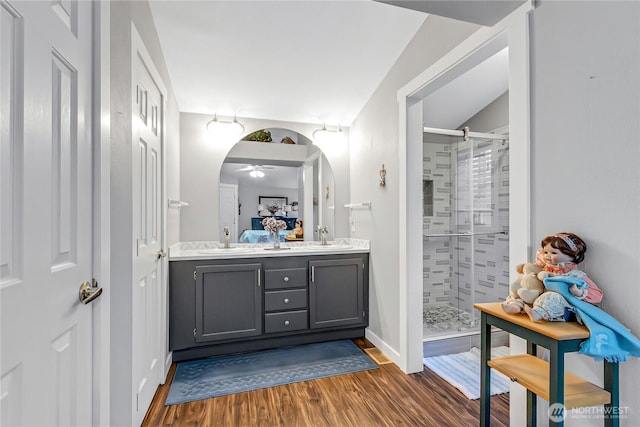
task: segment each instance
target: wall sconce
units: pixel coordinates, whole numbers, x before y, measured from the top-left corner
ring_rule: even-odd
[[[344,134],[339,124],[336,130],[331,130],[327,129],[325,124],[323,124],[323,127],[314,131],[312,135],[314,142],[320,143],[329,142],[339,142],[344,140]]]
[[[243,134],[245,129],[243,125],[237,121],[235,114],[233,121],[223,121],[217,119],[217,114],[218,113],[214,114],[214,118],[207,123],[206,126],[207,131],[217,136],[232,137],[238,137]]]
[[[385,186],[386,184],[386,170],[384,166],[384,164],[382,164],[382,166],[379,172],[380,178],[379,185],[381,186]]]

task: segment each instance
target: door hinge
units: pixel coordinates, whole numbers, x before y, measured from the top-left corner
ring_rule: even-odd
[[[197,333],[196,328],[194,328],[193,332],[193,336],[196,337]]]
[[[139,85],[136,85],[136,105],[140,104],[139,103]]]
[[[363,318],[367,317],[366,316],[366,312],[364,310],[363,312]]]
[[[196,272],[195,270],[193,274],[194,280],[196,280]]]
[[[136,411],[140,410],[139,409],[139,393],[136,393]]]

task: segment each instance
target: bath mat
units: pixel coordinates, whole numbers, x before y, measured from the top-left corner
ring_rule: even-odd
[[[423,359],[424,365],[461,391],[466,396],[470,399],[480,399],[480,350],[474,346],[470,351],[462,353],[439,356],[428,357]],[[510,386],[510,380],[505,376],[491,368],[491,395],[505,393],[509,392]],[[510,354],[509,348],[505,346],[492,348],[491,353],[492,357],[505,356]]]
[[[377,368],[376,364],[356,345],[350,340],[335,341],[275,349],[178,363],[165,405],[171,405],[285,384],[304,381]]]

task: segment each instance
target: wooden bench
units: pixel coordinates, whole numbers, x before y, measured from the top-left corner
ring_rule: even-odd
[[[536,426],[536,395],[546,399],[551,405],[555,403],[554,410],[560,408],[566,410],[582,407],[605,405],[603,413],[605,427],[619,427],[618,409],[619,405],[619,367],[617,363],[604,362],[604,388],[599,387],[575,375],[565,372],[564,353],[579,351],[580,342],[589,337],[589,329],[575,322],[534,322],[525,314],[508,314],[501,308],[501,302],[474,304],[475,308],[481,311],[481,370],[480,425],[488,427],[490,419],[490,368],[495,369],[527,389],[527,425]],[[527,343],[527,354],[491,358],[491,327],[496,327],[525,339]],[[549,426],[563,426],[565,412],[556,412],[549,419]],[[535,356],[537,344],[549,350],[549,363]]]

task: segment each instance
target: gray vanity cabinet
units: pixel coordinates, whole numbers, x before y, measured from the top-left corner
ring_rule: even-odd
[[[315,260],[309,261],[310,277],[309,283],[310,321],[310,328],[325,328],[365,323],[364,298],[364,289],[363,282],[365,263],[362,258]]]
[[[260,335],[262,331],[262,296],[260,271],[261,263],[249,263],[247,264],[195,266],[195,331],[194,336],[196,342],[205,342]]]
[[[211,356],[332,340],[362,337],[368,324],[368,254],[364,253],[309,255],[222,259],[172,260],[169,267],[169,348],[173,353],[173,360],[178,361]]]

